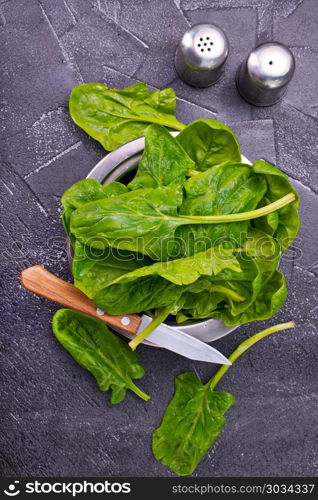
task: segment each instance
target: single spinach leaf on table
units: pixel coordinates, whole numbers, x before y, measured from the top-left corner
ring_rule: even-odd
[[[106,85],[99,83],[89,83],[76,86],[71,93],[69,105],[71,117],[75,123],[83,129],[92,137],[101,143],[104,148],[109,151],[113,150],[129,141],[145,135],[149,124],[156,123],[177,130],[182,130],[185,126],[176,120],[175,116],[176,104],[176,99],[174,90],[170,88],[151,93],[144,82],[140,82],[124,89],[109,89]]]
[[[103,391],[111,390],[111,403],[120,403],[125,397],[127,389],[129,389],[143,399],[148,401],[149,397],[134,384],[132,379],[144,377],[144,370],[138,362],[137,355],[128,346],[124,341],[110,331],[103,322],[73,310],[65,309],[60,309],[55,314],[52,321],[52,325],[53,331],[56,337],[63,346],[81,366],[91,372],[95,378],[99,388]]]
[[[184,128],[177,137],[177,141],[183,148],[196,165],[196,170],[203,171],[214,165],[226,162],[241,162],[241,157],[239,144],[235,135],[231,129],[221,122],[213,119],[201,119],[193,122]]]
[[[190,158],[179,144],[164,127],[157,125],[151,125],[145,135],[145,146],[143,154],[138,166],[138,169],[135,177],[129,185],[129,189],[149,188],[154,188],[162,186],[166,186],[172,183],[184,184],[187,172],[195,167],[195,163]]]
[[[192,474],[224,427],[225,421],[224,415],[236,400],[231,393],[215,391],[216,386],[229,368],[229,365],[223,365],[204,386],[194,373],[185,373],[178,376],[175,383],[175,393],[166,410],[160,426],[153,432],[152,441],[152,448],[155,458],[179,475],[187,475]],[[228,359],[233,363],[249,348],[260,340],[273,333],[294,327],[294,321],[270,327],[252,336],[241,343],[233,352]]]
[[[235,399],[231,393],[211,391],[204,385],[194,373],[185,373],[178,376],[175,381],[175,393],[165,412],[162,422],[159,428],[153,432],[152,447],[155,458],[179,475],[187,475],[193,472],[220,433],[226,422],[224,415],[233,404]]]

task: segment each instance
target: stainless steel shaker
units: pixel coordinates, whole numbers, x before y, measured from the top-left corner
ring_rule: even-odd
[[[293,76],[295,68],[295,61],[292,52],[284,45],[278,42],[267,42],[261,44],[251,51],[246,60],[240,66],[237,72],[236,79],[237,88],[241,96],[249,103],[258,106],[269,106],[275,104],[281,99],[287,88],[288,84]]]
[[[180,78],[189,85],[196,87],[206,87],[214,84],[221,77],[228,54],[229,50],[229,42],[223,30],[214,24],[198,24],[193,26],[185,32],[180,42],[175,55],[175,64],[176,70]]]

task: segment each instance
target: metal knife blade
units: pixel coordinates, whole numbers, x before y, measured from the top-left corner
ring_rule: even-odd
[[[165,324],[160,324],[147,338],[147,340],[154,344],[175,352],[190,359],[221,364],[231,365],[231,362],[222,354],[219,351],[205,343],[187,334],[176,328],[172,328]],[[152,320],[152,318],[146,315],[142,315],[142,321],[137,333],[140,333]]]

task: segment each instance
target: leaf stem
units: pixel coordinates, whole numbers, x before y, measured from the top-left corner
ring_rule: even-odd
[[[217,292],[225,295],[232,299],[233,301],[238,302],[242,302],[246,300],[245,298],[234,291],[223,286],[219,285],[211,285],[211,286],[207,288],[207,290],[213,292]]]
[[[187,172],[187,176],[193,176],[201,173],[203,172],[197,171],[199,170],[189,169]]]
[[[186,219],[187,221],[183,224],[200,224],[221,223],[248,220],[264,216],[269,214],[281,208],[294,201],[296,198],[294,193],[290,193],[270,204],[255,210],[239,213],[220,215],[205,216],[185,215],[180,215],[177,220]]]
[[[132,382],[129,385],[129,389],[137,395],[142,399],[146,401],[150,399],[150,396],[145,393],[140,389]]]
[[[294,320],[289,322],[280,324],[272,326],[255,334],[248,338],[239,345],[232,353],[229,357],[229,361],[233,364],[235,360],[239,358],[244,352],[257,342],[265,337],[274,333],[280,331],[287,329],[294,328],[295,324]],[[209,386],[209,389],[214,390],[215,387],[230,367],[232,365],[223,365],[210,380],[206,385]]]
[[[171,305],[170,307],[163,308],[159,313],[144,329],[130,341],[128,345],[130,346],[132,350],[135,350],[140,343],[154,330],[165,320],[170,313],[171,309]]]
[[[176,121],[169,123],[170,122],[166,122],[164,125],[168,127],[179,131],[183,130],[186,126],[180,122],[176,120]],[[160,123],[163,124],[163,122]]]

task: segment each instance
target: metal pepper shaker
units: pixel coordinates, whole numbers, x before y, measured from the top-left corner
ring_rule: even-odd
[[[223,30],[214,24],[198,24],[193,26],[185,32],[176,51],[175,58],[175,64],[176,70],[180,78],[189,85],[196,87],[206,87],[212,85],[219,79],[222,74],[229,50],[229,42]]]
[[[267,42],[261,44],[252,50],[245,61],[239,66],[236,76],[236,82],[237,88],[241,96],[248,102],[256,106],[270,106],[276,103],[281,99],[287,88],[288,84],[293,76],[295,68],[295,61],[292,52],[284,45],[278,42]]]

